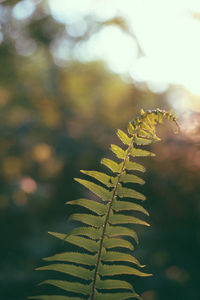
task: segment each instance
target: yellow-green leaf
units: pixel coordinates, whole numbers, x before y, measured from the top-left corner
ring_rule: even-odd
[[[123,253],[114,251],[108,251],[103,255],[102,256],[102,261],[107,262],[123,261],[128,262],[135,264],[140,267],[142,268],[146,266],[140,264],[140,263],[136,258],[131,255],[127,253]]]
[[[142,165],[135,162],[130,162],[132,161],[127,160],[125,164],[125,168],[128,170],[132,170],[137,171],[144,172],[146,171],[144,167]]]
[[[104,217],[100,216],[96,216],[88,214],[78,213],[76,214],[74,214],[68,219],[71,220],[79,221],[88,225],[94,226],[94,227],[98,228],[102,226],[104,222]]]
[[[109,238],[105,237],[103,245],[106,249],[116,248],[120,247],[121,248],[127,248],[131,250],[135,249],[134,248],[132,244],[128,241],[121,238]]]
[[[113,237],[124,236],[128,236],[133,238],[136,242],[137,244],[138,242],[138,237],[135,231],[129,228],[121,226],[108,226],[108,228],[106,230],[106,236]]]
[[[60,264],[56,263],[58,264],[54,264],[41,267],[40,267],[35,270],[50,270],[60,272],[71,275],[72,276],[80,278],[87,280],[91,280],[93,277],[93,272],[88,269],[78,266],[77,266],[70,264]]]
[[[128,126],[127,130],[128,128],[128,132],[130,135],[134,135],[135,134],[135,130],[131,122],[129,122]]]
[[[89,287],[86,283],[85,285],[77,282],[73,282],[58,280],[46,280],[41,283],[42,284],[47,284],[55,286],[63,290],[76,293],[87,295],[90,293]],[[56,300],[56,296],[55,299]]]
[[[138,270],[132,267],[123,265],[105,265],[105,264],[100,268],[99,273],[103,276],[110,276],[126,274],[129,275],[137,275],[135,276],[145,277],[152,276],[152,274],[145,273]]]
[[[94,255],[90,255],[85,253],[73,252],[66,252],[62,253],[56,254],[50,257],[45,258],[42,260],[49,261],[57,261],[70,262],[79,264],[90,265],[90,266],[95,265],[96,261],[96,259]]]
[[[109,279],[105,280],[98,279],[96,283],[97,290],[98,289],[124,289],[133,290],[133,288],[131,284],[125,281],[119,280],[113,280]]]
[[[151,139],[144,138],[136,137],[135,142],[137,145],[148,145],[152,143],[154,141]]]
[[[87,226],[81,227],[79,226],[75,228],[70,232],[70,235],[74,235],[85,236],[89,237],[91,239],[95,240],[99,240],[101,236],[103,228],[97,228],[89,226],[85,227]]]
[[[77,178],[74,178],[75,180],[87,188],[95,194],[105,201],[111,200],[112,198],[112,192],[109,191],[101,186],[98,185],[92,182],[85,180]]]
[[[102,164],[109,168],[112,172],[116,173],[120,173],[122,166],[122,165],[115,162],[109,159],[105,158],[104,157],[101,161],[101,165]]]
[[[119,212],[117,211],[124,211],[128,210],[127,211],[131,210],[132,211],[136,211],[141,212],[147,215],[148,217],[149,215],[149,214],[146,209],[145,209],[140,205],[135,203],[124,201],[119,201],[115,200],[113,203],[112,207],[115,211]]]
[[[112,144],[111,145],[111,150],[117,157],[117,158],[121,159],[125,159],[127,153],[128,152],[123,150],[123,149],[116,145]]]
[[[97,201],[86,199],[76,199],[78,200],[74,200],[66,202],[67,206],[68,204],[73,205],[77,205],[82,206],[94,212],[99,215],[104,215],[107,209],[107,204],[97,202]]]
[[[94,178],[104,184],[108,187],[111,187],[112,186],[111,181],[111,176],[109,176],[106,174],[101,172],[95,171],[91,171],[81,170],[79,171],[85,174]]]
[[[109,220],[110,224],[114,225],[121,224],[129,224],[127,223],[137,224],[141,225],[150,226],[148,223],[135,217],[131,216],[118,214],[113,214],[115,215],[111,216]]]
[[[53,232],[50,232],[48,233],[60,239],[75,245],[81,248],[83,248],[90,252],[97,252],[98,250],[99,244],[100,243],[95,241],[84,237],[71,235],[62,234]]]
[[[122,142],[124,144],[129,146],[131,143],[132,139],[130,137],[129,138],[127,134],[122,131],[123,130],[118,129],[117,132],[117,134],[119,138]]]
[[[139,177],[135,175],[129,174],[122,174],[121,177],[121,182],[128,183],[137,183],[141,185],[145,184],[145,181]]]
[[[142,298],[138,296],[135,292],[119,293],[113,293],[115,294],[111,293],[110,294],[108,293],[101,293],[97,292],[96,291],[94,300],[121,300],[130,299],[132,300],[134,298],[141,300],[142,300]]]
[[[132,198],[140,200],[144,200],[143,201],[147,198],[144,195],[132,189],[127,188],[119,186],[117,190],[117,193],[120,198]]]
[[[136,148],[132,148],[130,152],[131,156],[136,157],[142,157],[151,156],[151,157],[155,156],[155,154],[149,151],[144,150]]]

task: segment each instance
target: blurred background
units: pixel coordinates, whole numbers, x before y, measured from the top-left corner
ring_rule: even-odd
[[[0,299],[4,300],[25,299],[29,296],[40,293],[37,283],[46,278],[46,274],[33,270],[41,264],[41,259],[67,248],[61,242],[48,235],[48,231],[68,232],[69,228],[67,220],[73,209],[64,205],[65,202],[86,195],[87,192],[74,182],[73,177],[79,177],[79,169],[104,170],[99,163],[103,156],[109,156],[108,145],[117,139],[115,133],[117,128],[125,129],[129,121],[139,114],[140,109],[171,109],[177,113],[181,128],[179,136],[174,134],[175,128],[170,125],[160,126],[158,130],[163,141],[153,145],[153,151],[157,154],[155,158],[143,161],[147,171],[144,177],[147,184],[140,189],[148,197],[145,206],[150,212],[150,229],[139,229],[140,244],[135,254],[154,276],[150,278],[135,279],[134,284],[145,300],[200,300],[199,274],[200,232],[200,80],[200,2],[193,0],[167,0],[121,0],[117,1],[77,0],[22,0],[1,1],[0,0],[0,229],[1,235],[0,258]]]

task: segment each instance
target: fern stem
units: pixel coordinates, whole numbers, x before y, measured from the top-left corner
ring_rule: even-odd
[[[96,283],[98,272],[99,265],[101,260],[101,256],[103,247],[103,243],[105,235],[106,229],[108,222],[110,214],[112,207],[113,202],[117,195],[117,190],[120,180],[125,168],[125,165],[126,161],[129,157],[131,148],[133,147],[133,144],[135,139],[135,135],[134,135],[129,146],[127,150],[127,153],[124,159],[120,173],[119,173],[116,185],[114,186],[113,193],[107,213],[103,227],[103,230],[100,242],[99,250],[97,258],[97,261],[95,266],[93,283],[92,284],[92,288],[91,292],[90,297],[91,300],[94,300],[95,293],[96,287]]]

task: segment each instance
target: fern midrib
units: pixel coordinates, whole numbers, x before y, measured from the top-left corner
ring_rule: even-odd
[[[118,179],[115,186],[114,185],[113,193],[107,213],[104,224],[103,225],[103,229],[100,242],[98,256],[97,255],[97,260],[94,272],[94,277],[93,281],[91,294],[90,296],[91,300],[94,300],[95,293],[96,287],[96,283],[98,272],[99,264],[101,260],[101,255],[103,247],[103,243],[105,236],[106,229],[108,222],[112,206],[113,202],[117,195],[117,189],[120,182],[120,180],[125,168],[125,164],[130,155],[130,151],[133,146],[134,141],[136,137],[136,135],[134,135],[129,146],[127,150],[127,153],[124,159],[121,170],[118,176]]]

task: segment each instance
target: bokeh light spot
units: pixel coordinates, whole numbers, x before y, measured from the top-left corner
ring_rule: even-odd
[[[20,186],[23,191],[27,193],[31,193],[29,194],[34,193],[37,189],[37,184],[35,180],[30,177],[24,177],[20,182]]]
[[[29,18],[32,14],[34,12],[35,8],[34,2],[30,0],[25,0],[20,2],[19,2],[14,6],[13,11],[13,15],[16,19],[21,20]]]
[[[35,160],[40,163],[44,162],[48,160],[49,160],[52,155],[52,149],[48,144],[42,143],[41,144],[37,144],[33,149],[33,155]]]

